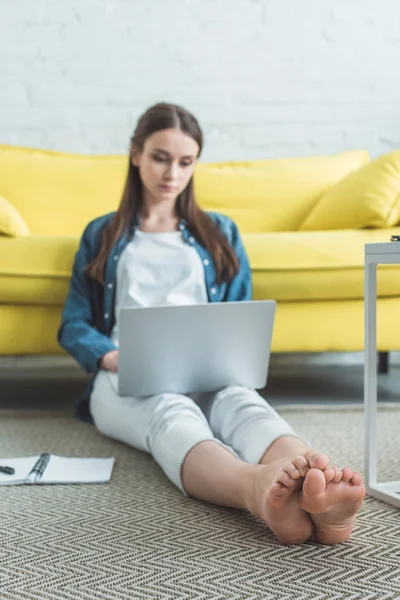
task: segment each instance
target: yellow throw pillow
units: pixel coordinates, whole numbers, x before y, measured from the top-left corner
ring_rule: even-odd
[[[370,159],[367,151],[349,151],[337,155],[258,160],[245,162],[241,162],[206,164],[202,163],[197,166],[194,179],[196,198],[203,209],[224,213],[233,218],[242,232],[293,231],[297,230],[323,193],[349,173],[363,165]]]
[[[0,194],[0,235],[7,235],[13,237],[27,235],[29,234],[29,229],[20,214],[12,204],[2,196]]]
[[[300,230],[324,230],[392,227],[400,222],[400,150],[386,154],[346,176],[324,194],[301,225]]]

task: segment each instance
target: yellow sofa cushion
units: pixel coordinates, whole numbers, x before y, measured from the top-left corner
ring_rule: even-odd
[[[301,225],[300,230],[317,230],[348,229],[390,227],[400,223],[400,151],[395,151],[384,155],[356,171],[349,174],[325,193],[310,214]]]
[[[254,299],[265,299],[269,298],[284,302],[324,300],[329,301],[337,300],[364,299],[364,243],[388,242],[391,234],[400,234],[400,227],[382,230],[341,230],[321,232],[288,232],[265,234],[244,234],[243,238],[250,260],[254,289]],[[400,266],[379,266],[378,289],[379,296],[393,297],[400,295]]]
[[[243,239],[249,255],[253,278],[255,299],[271,298],[280,302],[326,300],[363,299],[363,278],[364,244],[389,240],[392,233],[400,234],[400,228],[383,230],[356,231],[302,232],[243,234]],[[74,256],[79,242],[79,237],[28,236],[16,238],[0,237],[0,304],[48,305],[61,306],[67,294]],[[379,295],[389,297],[400,295],[400,267],[382,267],[379,279]],[[393,277],[393,269],[399,274]]]
[[[367,163],[369,159],[368,151],[349,151],[337,155],[293,158],[289,159],[271,159],[246,162],[222,163],[213,165],[199,164],[195,174],[195,190],[197,200],[202,208],[227,214],[234,219],[242,232],[291,231],[297,230],[318,199],[327,189],[349,173]]]
[[[62,305],[67,295],[74,257],[79,243],[79,236],[57,236],[30,236],[14,238],[0,237],[0,304],[11,304]]]
[[[29,234],[29,229],[21,216],[14,206],[5,198],[0,195],[0,235],[15,236],[23,236]]]

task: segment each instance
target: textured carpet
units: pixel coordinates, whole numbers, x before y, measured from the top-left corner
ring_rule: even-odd
[[[103,438],[92,426],[79,423],[66,415],[3,412],[0,424],[0,456],[23,456],[43,451],[72,456],[117,456],[111,483],[101,485],[0,487],[0,600],[111,600],[136,599],[257,600],[289,600],[400,599],[400,510],[368,497],[359,515],[351,541],[331,547],[310,543],[299,546],[286,546],[277,542],[267,528],[253,517],[239,511],[223,509],[185,498],[170,484],[150,457],[116,442]],[[280,408],[279,412],[315,446],[328,452],[334,464],[348,464],[359,470],[363,469],[363,415],[361,407],[307,407]],[[380,408],[379,427],[383,479],[399,478],[400,424],[400,406],[385,406]]]

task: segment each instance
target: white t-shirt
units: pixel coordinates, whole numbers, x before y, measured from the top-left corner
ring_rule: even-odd
[[[150,233],[136,230],[132,240],[126,247],[121,255],[117,268],[117,279],[115,305],[115,311],[116,321],[111,336],[112,341],[118,346],[118,320],[119,312],[122,307],[142,307],[166,305],[181,305],[200,304],[208,302],[207,291],[205,283],[203,263],[196,249],[184,241],[181,231],[161,233]]]

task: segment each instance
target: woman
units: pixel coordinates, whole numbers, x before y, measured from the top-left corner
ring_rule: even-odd
[[[331,544],[347,540],[365,493],[360,474],[348,469],[331,468],[325,455],[311,450],[282,418],[253,390],[232,386],[213,394],[197,394],[190,397],[172,393],[143,398],[121,397],[117,394],[118,346],[118,313],[122,306],[180,305],[209,302],[250,300],[251,296],[251,275],[248,260],[236,226],[228,217],[203,211],[196,205],[193,188],[193,173],[202,148],[202,134],[196,119],[181,107],[159,103],[146,111],[139,121],[131,141],[128,175],[121,203],[117,212],[97,218],[87,226],[76,255],[70,287],[59,332],[59,342],[87,372],[96,373],[93,383],[77,404],[77,417],[92,422],[105,435],[152,454],[171,481],[187,495],[220,505],[247,510],[263,519],[281,542],[302,543],[314,535],[322,543]]]

